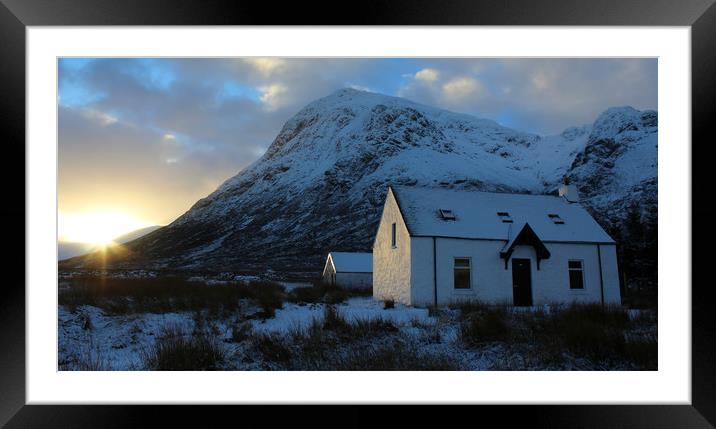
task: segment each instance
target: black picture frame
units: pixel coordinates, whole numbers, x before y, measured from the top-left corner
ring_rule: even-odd
[[[703,226],[716,215],[707,200],[712,190],[704,168],[711,159],[711,147],[716,144],[713,122],[716,90],[716,7],[713,0],[672,1],[666,0],[564,0],[545,2],[518,0],[500,2],[403,0],[378,3],[365,2],[347,8],[334,3],[167,0],[0,0],[0,114],[4,131],[3,147],[5,162],[1,171],[5,197],[0,208],[0,218],[5,226],[6,254],[3,259],[6,275],[0,300],[0,424],[9,428],[30,427],[122,427],[152,425],[159,419],[163,426],[197,423],[209,427],[225,418],[230,422],[248,422],[257,416],[271,426],[291,422],[348,426],[365,426],[375,424],[425,422],[425,412],[393,410],[378,418],[376,414],[385,408],[334,406],[329,411],[341,417],[338,422],[328,417],[329,413],[311,407],[280,412],[264,408],[149,406],[57,406],[25,405],[25,271],[20,270],[25,260],[25,236],[17,225],[25,225],[25,188],[18,185],[25,175],[25,120],[25,31],[27,26],[110,25],[287,25],[299,23],[313,25],[528,25],[613,26],[687,26],[691,28],[692,46],[692,141],[699,144],[692,144],[692,224]],[[692,405],[568,406],[518,406],[508,411],[502,406],[480,406],[480,421],[504,421],[508,415],[510,425],[522,423],[541,426],[600,427],[712,427],[716,422],[716,374],[711,356],[716,356],[716,328],[710,298],[713,281],[696,282],[698,269],[692,271]],[[692,235],[692,268],[707,266],[708,251],[698,252],[716,236],[713,228],[700,228],[697,235]],[[449,419],[465,417],[449,411]],[[687,150],[689,142],[680,142]]]

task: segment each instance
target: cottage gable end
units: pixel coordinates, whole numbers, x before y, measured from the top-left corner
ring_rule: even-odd
[[[373,293],[375,298],[382,300],[391,299],[406,304],[410,304],[411,243],[410,233],[401,211],[399,203],[393,190],[389,187],[373,246]]]

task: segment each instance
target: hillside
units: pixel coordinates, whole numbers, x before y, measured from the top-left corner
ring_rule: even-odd
[[[568,128],[559,135],[542,136],[506,128],[493,121],[455,113],[380,94],[344,89],[311,103],[287,121],[263,157],[222,184],[215,192],[200,200],[173,223],[126,244],[125,249],[109,259],[109,267],[264,273],[267,269],[282,273],[316,273],[328,251],[370,251],[388,183],[410,186],[432,186],[506,192],[553,193],[565,176],[582,190],[586,205],[610,231],[619,230],[629,208],[637,201],[645,214],[656,205],[657,163],[657,112],[623,107],[608,109],[591,124]],[[101,260],[94,254],[64,261],[62,268],[96,267]]]

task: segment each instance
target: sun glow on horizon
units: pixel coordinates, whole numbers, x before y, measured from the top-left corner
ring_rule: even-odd
[[[124,212],[109,210],[99,210],[86,212],[66,213],[60,212],[58,216],[58,233],[60,240],[74,242],[87,243],[97,245],[107,245],[112,243],[115,238],[138,229],[151,226],[151,222],[144,221]]]

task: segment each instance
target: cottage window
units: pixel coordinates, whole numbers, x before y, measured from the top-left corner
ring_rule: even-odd
[[[570,289],[584,289],[583,268],[583,262],[580,260],[569,260],[568,263],[569,277],[570,285]]]
[[[470,289],[471,279],[471,263],[470,258],[454,258],[454,289]]]
[[[439,212],[443,220],[455,220],[456,218],[452,210],[446,209],[439,209]]]
[[[553,223],[558,224],[563,224],[565,223],[563,219],[557,214],[548,214],[548,216]]]
[[[397,245],[396,240],[396,223],[392,223],[391,230],[391,244],[394,249]]]
[[[513,220],[509,212],[497,212],[498,217],[500,217],[501,221],[504,223],[513,223]]]

